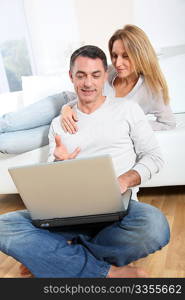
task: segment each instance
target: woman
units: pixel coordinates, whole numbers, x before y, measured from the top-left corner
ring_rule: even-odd
[[[113,34],[109,41],[109,50],[112,63],[108,71],[108,81],[105,85],[104,90],[104,95],[123,99],[121,100],[128,99],[137,102],[141,107],[145,114],[150,114],[155,116],[155,120],[149,120],[154,131],[155,130],[167,130],[175,127],[175,119],[169,105],[168,87],[160,68],[156,54],[149,40],[143,30],[133,25],[126,25],[123,29],[119,29]],[[71,102],[63,107],[62,114],[62,126],[64,130],[74,134],[77,129],[76,120],[77,122],[77,117],[71,109],[75,102]]]
[[[154,115],[155,119],[150,121],[151,125],[154,130],[167,130],[175,127],[175,120],[169,105],[169,100],[167,84],[160,69],[156,55],[152,46],[145,33],[139,27],[132,25],[126,25],[123,29],[117,30],[112,36],[109,41],[109,48],[112,64],[109,68],[109,76],[104,88],[104,95],[110,96],[124,100],[124,98],[129,99],[138,103],[146,114],[150,114]],[[77,129],[76,123],[77,117],[71,109],[76,101],[69,102],[75,99],[75,93],[63,92],[63,93],[49,97],[31,105],[15,113],[9,113],[0,118],[0,151],[6,153],[20,153],[32,150],[47,144],[49,139],[47,137],[50,124],[53,118],[60,113],[60,108],[65,104],[70,103],[63,108],[61,122],[64,129],[74,134]]]

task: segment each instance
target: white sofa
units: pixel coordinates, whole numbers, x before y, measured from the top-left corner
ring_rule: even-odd
[[[160,173],[154,176],[151,180],[146,183],[143,187],[167,186],[174,185],[185,185],[185,113],[179,113],[175,114],[177,122],[177,126],[175,129],[168,131],[161,131],[155,132],[157,138],[161,147],[162,152],[165,159],[165,166]],[[28,152],[18,155],[12,155],[4,154],[0,153],[0,194],[18,193],[17,192],[16,188],[8,172],[9,167],[31,164],[47,161],[48,150],[48,146],[44,146],[44,147]],[[14,95],[14,101],[20,104],[21,102],[21,92],[19,93],[11,93],[11,101]],[[0,95],[0,102],[3,96],[4,95]],[[22,105],[18,105],[19,108]]]
[[[176,118],[177,126],[174,130],[155,132],[155,133],[160,145],[165,161],[165,165],[161,172],[155,175],[151,180],[146,183],[143,187],[167,186],[176,185],[185,185],[185,87],[184,80],[185,58],[185,46],[181,47],[174,47],[167,49],[171,56],[161,61],[161,66],[166,77],[170,89],[171,101],[171,106]],[[0,114],[7,112],[11,109],[12,110],[18,109],[24,105],[27,105],[43,97],[56,92],[66,90],[71,88],[69,81],[65,78],[57,78],[43,77],[33,76],[30,78],[23,78],[23,92],[18,92],[3,94],[0,95]],[[19,155],[12,155],[0,154],[0,194],[17,193],[16,188],[8,172],[9,167],[31,164],[42,162],[47,160],[48,150],[48,146],[47,146]],[[178,55],[179,49],[183,54]],[[43,89],[38,91],[38,89],[42,88]]]

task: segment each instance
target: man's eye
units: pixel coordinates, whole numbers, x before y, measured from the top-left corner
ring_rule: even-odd
[[[82,75],[77,75],[78,80],[79,79],[83,79],[84,76]]]
[[[93,78],[98,79],[96,78],[100,78],[100,75],[94,75]]]

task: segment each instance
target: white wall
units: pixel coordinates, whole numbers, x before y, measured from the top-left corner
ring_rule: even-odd
[[[106,53],[109,59],[107,43],[110,37],[115,30],[122,27],[128,23],[133,23],[144,29],[156,49],[166,46],[185,43],[185,17],[185,0],[115,0],[113,1],[101,0],[24,0],[25,8],[32,46],[35,57],[38,74],[55,73],[67,66],[71,52],[76,48],[85,44],[92,44],[100,46]]]
[[[72,50],[79,46],[78,42],[79,40],[78,30],[78,26],[75,14],[74,5],[75,0],[24,0],[25,11],[27,19],[27,23],[29,28],[31,42],[35,59],[35,63],[37,67],[37,72],[39,75],[44,74],[55,74],[59,72],[68,66],[68,59],[70,55]]]
[[[185,43],[185,0],[133,0],[133,10],[134,24],[142,28],[148,35],[152,43],[156,48],[176,45]]]
[[[115,0],[111,1],[107,0],[76,0],[75,2],[76,14],[78,21],[80,40],[85,44],[91,44],[96,45],[103,49],[109,58],[108,49],[108,41],[110,37],[115,31],[117,29],[121,28],[128,23],[132,23],[133,19],[133,13],[132,4],[133,0]]]
[[[36,62],[38,74],[55,74],[68,69],[69,63],[69,58],[73,50],[85,44],[93,44],[102,48],[105,52],[110,62],[107,44],[110,37],[115,30],[122,27],[126,24],[131,23],[135,24],[143,29],[149,37],[156,50],[160,51],[161,47],[173,46],[185,44],[185,0],[113,0],[115,1],[102,0],[24,0],[31,41]],[[185,84],[183,84],[183,74],[185,67],[185,60],[183,55],[174,57],[176,58],[161,59],[160,63],[168,81],[172,98],[172,104],[177,106],[176,102],[185,101]],[[178,103],[178,108],[182,105]]]
[[[102,48],[109,58],[107,43],[112,33],[117,29],[123,27],[123,25],[132,21],[132,0],[115,0],[112,2],[105,0],[24,0],[25,11],[32,45],[32,49],[35,59],[36,70],[39,75],[44,74],[53,74],[60,73],[61,69],[68,69],[69,59],[72,52],[77,48],[86,44],[93,44]]]
[[[171,101],[171,106],[174,112],[179,112],[184,111],[185,95],[185,78],[184,74],[185,66],[185,0],[134,0],[133,5],[134,12],[133,13],[134,24],[142,28],[147,33],[156,51],[165,55],[159,56],[159,62],[168,84]]]
[[[62,70],[68,70],[70,54],[78,47],[85,44],[92,44],[100,46],[106,53],[109,59],[109,56],[107,44],[110,37],[115,30],[122,27],[126,24],[131,23],[135,24],[140,27],[146,32],[155,48],[160,50],[161,47],[168,47],[174,51],[171,46],[185,44],[185,0],[116,0],[112,1],[106,0],[23,0],[27,23],[33,51],[37,73],[41,75],[48,74],[60,74]],[[169,85],[172,100],[171,104],[174,110],[180,111],[182,102],[185,102],[185,82],[184,78],[185,62],[185,54],[165,58],[161,58],[160,63]],[[182,49],[185,53],[183,46],[176,50]]]

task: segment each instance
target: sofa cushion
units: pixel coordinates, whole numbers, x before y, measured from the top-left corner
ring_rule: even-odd
[[[176,119],[177,123],[177,127],[173,130],[161,131],[156,131],[155,133],[160,145],[163,156],[165,161],[165,165],[159,174],[154,175],[151,180],[141,186],[144,187],[167,186],[174,185],[185,185],[185,161],[184,157],[185,149],[185,113],[183,114],[175,114]],[[0,164],[1,168],[0,177],[0,194],[17,193],[16,188],[8,172],[8,168],[11,167],[24,165],[31,164],[36,164],[42,162],[46,162],[48,154],[48,146],[44,146],[44,147],[28,152],[18,155],[14,155],[0,154]]]
[[[45,97],[60,93],[60,92],[68,90],[73,91],[73,86],[67,73],[56,76],[22,76],[23,101],[24,105],[25,106],[26,106],[35,102]]]
[[[174,113],[178,113],[185,112],[185,87],[184,80],[185,60],[185,54],[181,54],[183,55],[179,55],[162,59],[161,58],[160,64],[168,84],[170,97],[170,105]]]
[[[175,129],[164,131],[156,131],[155,133],[161,149],[165,163],[163,168],[159,174],[155,174],[152,179],[142,185],[142,187],[168,186],[179,185],[185,185],[185,161],[184,157],[185,149],[185,113],[183,114],[175,114],[177,125]]]
[[[23,102],[22,91],[18,91],[16,92],[9,92],[0,94],[0,115],[7,114],[5,113],[16,111],[22,107],[23,106]]]
[[[17,190],[14,184],[8,171],[8,168],[19,166],[21,166],[31,164],[35,164],[43,162],[46,162],[48,157],[48,146],[44,146],[44,147],[33,150],[19,155],[15,155],[5,154],[0,153],[0,164],[1,168],[0,177],[0,194],[18,193],[17,192]]]

